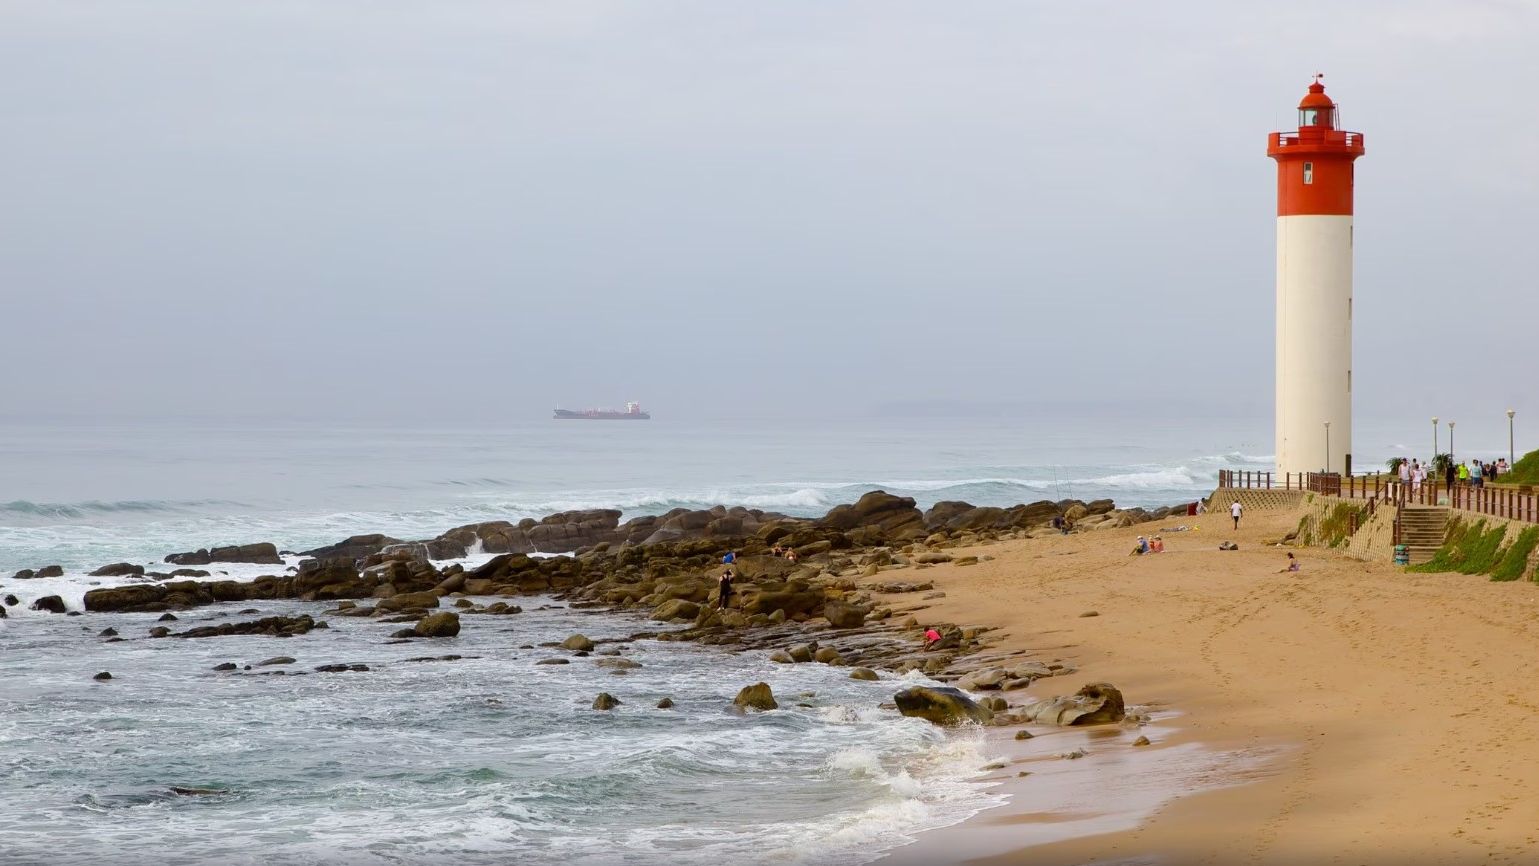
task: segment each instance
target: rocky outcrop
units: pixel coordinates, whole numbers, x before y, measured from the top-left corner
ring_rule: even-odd
[[[738,693],[733,702],[735,706],[746,709],[754,709],[764,711],[777,709],[778,705],[768,684],[760,682],[749,686],[745,687]]]
[[[218,562],[230,563],[272,564],[279,565],[284,563],[273,543],[255,543],[253,544],[226,546],[168,555],[163,560],[168,563],[180,565],[206,565]]]
[[[846,532],[858,531],[862,544],[874,544],[883,541],[898,541],[921,538],[926,534],[923,515],[916,507],[913,498],[895,496],[882,491],[873,491],[864,495],[854,504],[836,506],[823,518],[817,522],[819,526]]]
[[[324,627],[324,623],[317,623],[308,615],[293,616],[278,616],[245,622],[226,623],[216,626],[204,626],[173,634],[170,636],[184,638],[199,638],[236,635],[252,635],[291,636],[304,634],[315,628]]]
[[[623,702],[606,692],[599,694],[593,703],[592,708],[596,710],[605,711],[610,710],[618,706],[622,705]]]
[[[970,723],[987,724],[992,720],[993,713],[975,702],[960,690],[948,687],[931,687],[916,686],[895,694],[894,698],[901,715],[923,718],[937,725],[952,726]]]
[[[1120,722],[1126,715],[1123,697],[1117,688],[1107,683],[1093,683],[1083,686],[1074,696],[1061,696],[1033,702],[1023,707],[1022,712],[1028,719],[1042,723],[1063,726],[1091,725]]]
[[[593,650],[595,645],[592,640],[581,634],[574,634],[565,639],[560,645],[563,649],[582,652],[588,652]]]
[[[319,560],[340,559],[356,561],[381,552],[389,546],[403,544],[401,540],[383,534],[375,533],[351,536],[338,543],[301,552],[301,556],[312,557]]]

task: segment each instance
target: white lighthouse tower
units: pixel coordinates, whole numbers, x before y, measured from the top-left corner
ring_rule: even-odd
[[[1362,134],[1340,130],[1338,109],[1317,77],[1299,106],[1298,130],[1270,134],[1267,151],[1278,167],[1276,273],[1276,459],[1278,472],[1350,472],[1352,444],[1352,309],[1354,161],[1365,152]]]

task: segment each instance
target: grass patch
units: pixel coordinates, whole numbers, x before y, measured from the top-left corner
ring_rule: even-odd
[[[1508,484],[1518,484],[1539,485],[1539,449],[1528,453],[1514,464],[1506,475],[1499,476],[1499,481]]]
[[[1512,581],[1522,577],[1527,568],[1530,557],[1535,547],[1539,545],[1539,526],[1524,528],[1504,553],[1501,560],[1491,572],[1491,580],[1496,581]]]
[[[1320,522],[1318,532],[1318,542],[1332,548],[1339,547],[1349,539],[1352,533],[1352,521],[1355,515],[1360,525],[1366,513],[1366,507],[1352,505],[1347,502],[1341,502],[1332,506]]]
[[[1469,575],[1491,573],[1502,560],[1505,552],[1501,545],[1507,531],[1504,523],[1487,530],[1485,519],[1469,522],[1455,519],[1450,528],[1448,540],[1427,563],[1410,567],[1409,571],[1426,573],[1453,572]]]

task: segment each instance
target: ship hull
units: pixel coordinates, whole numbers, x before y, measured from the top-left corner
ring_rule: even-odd
[[[553,418],[560,420],[650,420],[650,415],[645,412],[638,412],[634,413],[624,412],[589,411],[587,412],[557,409]]]

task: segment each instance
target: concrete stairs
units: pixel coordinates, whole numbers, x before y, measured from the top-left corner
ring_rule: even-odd
[[[1399,513],[1400,529],[1400,543],[1409,546],[1410,563],[1414,565],[1429,561],[1446,540],[1450,509],[1445,507],[1408,505],[1401,508]]]

